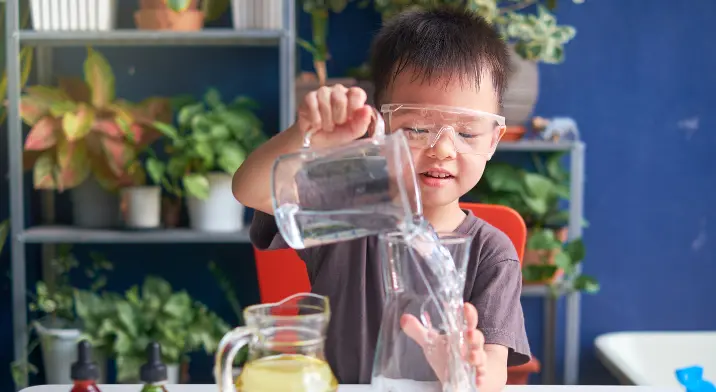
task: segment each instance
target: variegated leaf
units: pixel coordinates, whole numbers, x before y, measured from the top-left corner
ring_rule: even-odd
[[[59,170],[59,174],[57,180],[57,187],[60,192],[77,186],[87,179],[90,173],[90,162],[88,158],[86,145],[82,141],[72,142],[60,137],[57,146],[57,163]]]
[[[36,151],[46,150],[56,144],[57,140],[57,132],[59,128],[59,121],[49,116],[45,116],[35,123],[35,124],[29,132],[24,145],[25,150]]]
[[[125,141],[112,138],[102,138],[101,140],[104,153],[105,153],[110,169],[115,176],[119,176],[125,173],[129,165],[136,157],[136,153],[132,146],[125,142]]]
[[[89,87],[91,97],[90,101],[95,108],[105,108],[115,100],[115,78],[112,70],[106,58],[101,54],[93,49],[89,48],[87,57],[84,63],[84,68],[85,80]]]
[[[71,141],[79,140],[85,137],[90,131],[95,120],[95,112],[88,104],[80,103],[76,113],[69,112],[64,114],[62,121],[62,126],[67,139]]]
[[[58,85],[73,101],[77,102],[81,102],[90,103],[90,96],[91,98],[90,88],[85,81],[80,78],[76,77],[63,77],[58,80]]]
[[[39,156],[36,161],[33,170],[33,181],[35,189],[52,190],[56,189],[57,182],[55,176],[55,164],[54,151],[50,150],[51,151],[46,151]]]

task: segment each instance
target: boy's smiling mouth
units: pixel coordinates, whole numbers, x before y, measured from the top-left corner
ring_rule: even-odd
[[[421,182],[426,185],[432,187],[438,187],[442,186],[455,179],[455,176],[451,173],[443,169],[433,168],[424,171],[420,173]]]

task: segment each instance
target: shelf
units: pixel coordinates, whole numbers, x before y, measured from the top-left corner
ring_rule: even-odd
[[[86,45],[109,46],[159,46],[204,45],[225,46],[230,45],[253,46],[275,46],[286,33],[282,30],[241,30],[214,28],[208,28],[203,30],[187,32],[183,31],[163,31],[128,29],[103,32],[85,31],[40,31],[24,30],[19,33],[20,42],[24,44],[42,46],[82,46]]]
[[[178,229],[156,230],[104,230],[86,229],[69,226],[40,226],[25,230],[20,236],[20,240],[26,243],[72,243],[76,244],[89,243],[135,243],[139,244],[158,243],[249,243],[248,225],[244,230],[233,233],[224,233],[202,232],[184,228]]]
[[[570,141],[556,142],[540,140],[522,140],[513,142],[511,141],[507,142],[503,141],[498,144],[497,149],[499,151],[517,151],[540,152],[567,151],[572,150],[583,143],[580,141]]]

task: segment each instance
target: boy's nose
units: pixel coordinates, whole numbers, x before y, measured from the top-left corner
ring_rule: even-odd
[[[429,150],[429,154],[435,158],[443,160],[444,159],[454,159],[457,154],[454,139],[454,130],[449,126],[447,127],[443,127],[437,134],[431,148]]]

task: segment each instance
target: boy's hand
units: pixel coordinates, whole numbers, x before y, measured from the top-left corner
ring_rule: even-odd
[[[310,131],[314,131],[310,143],[319,147],[330,147],[345,144],[354,140],[365,134],[370,124],[371,118],[371,107],[366,105],[366,92],[358,87],[347,88],[338,84],[330,87],[325,86],[307,93],[299,107],[298,116],[298,127],[303,135]]]
[[[424,350],[427,360],[437,375],[441,378],[446,373],[447,359],[447,346],[445,338],[434,330],[428,330],[414,315],[406,314],[401,317],[401,326],[406,334],[410,337]],[[471,303],[464,303],[464,316],[466,324],[465,345],[462,349],[466,359],[476,370],[476,384],[479,388],[484,384],[487,364],[487,357],[484,347],[484,336],[477,328],[478,316],[476,308]]]

